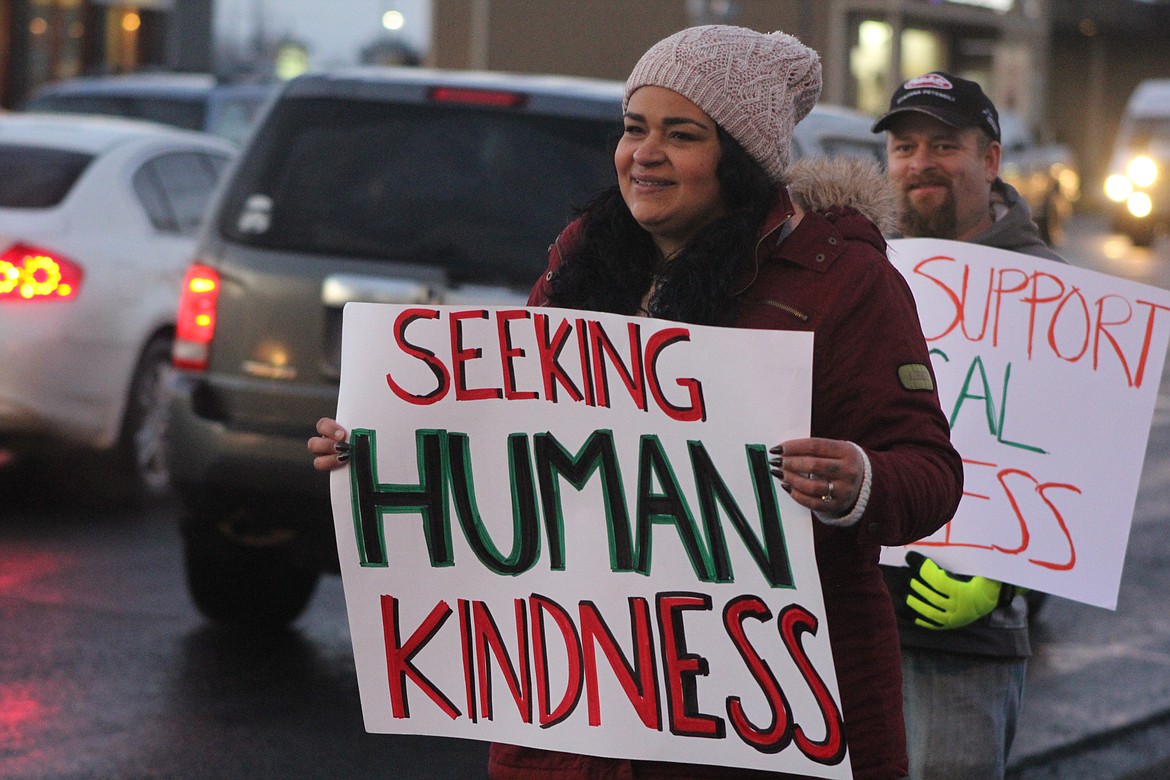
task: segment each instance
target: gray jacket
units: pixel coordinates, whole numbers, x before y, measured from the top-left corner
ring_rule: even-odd
[[[997,178],[992,186],[991,203],[996,219],[988,229],[971,238],[969,242],[1063,262],[1062,258],[1050,249],[1041,238],[1037,226],[1033,220],[1027,203],[1012,186]]]

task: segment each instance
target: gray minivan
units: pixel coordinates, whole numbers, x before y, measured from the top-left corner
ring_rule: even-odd
[[[318,418],[336,414],[342,308],[347,301],[521,304],[546,263],[548,246],[589,197],[616,182],[611,148],[621,133],[622,83],[562,77],[381,68],[302,76],[285,86],[249,141],[232,176],[213,205],[183,291],[173,356],[178,376],[171,410],[168,454],[173,482],[185,508],[183,526],[188,586],[198,608],[212,620],[252,627],[285,625],[307,605],[320,573],[339,570],[325,475],[314,472],[305,445]],[[797,128],[796,153],[884,155],[884,140],[870,132],[871,119],[844,109],[819,107]]]
[[[615,182],[610,145],[620,130],[621,84],[583,79],[379,68],[299,77],[286,85],[254,133],[230,179],[212,206],[183,294],[173,358],[178,374],[170,422],[169,460],[175,487],[183,503],[185,558],[190,592],[199,610],[214,620],[253,627],[284,625],[304,609],[320,573],[338,569],[326,476],[313,471],[305,444],[318,417],[335,414],[339,372],[341,313],[345,302],[521,303],[546,261],[548,245],[589,196]]]

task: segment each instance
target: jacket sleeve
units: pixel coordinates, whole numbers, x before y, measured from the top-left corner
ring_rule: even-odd
[[[859,544],[902,545],[931,534],[951,519],[962,495],[963,469],[961,458],[950,442],[949,426],[939,403],[934,374],[912,294],[901,274],[873,247],[853,245],[863,256],[846,262],[850,292],[842,296],[835,315],[818,330],[814,354],[813,435],[851,440],[866,450],[872,469],[872,485],[868,503],[857,528]]]
[[[527,305],[536,307],[548,305],[551,298],[551,290],[550,286],[553,275],[560,266],[565,249],[571,245],[579,234],[582,226],[582,220],[579,218],[568,225],[557,238],[555,242],[549,246],[547,267],[540,277],[536,281],[530,292]]]

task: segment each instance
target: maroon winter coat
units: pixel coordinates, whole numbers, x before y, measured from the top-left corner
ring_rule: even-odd
[[[887,261],[882,234],[870,220],[851,208],[830,207],[806,211],[797,228],[777,243],[792,205],[782,196],[769,215],[757,246],[757,267],[744,281],[737,327],[814,331],[812,436],[854,441],[866,451],[872,468],[872,490],[862,519],[850,528],[836,528],[814,521],[814,540],[852,767],[856,778],[883,780],[907,776],[898,637],[892,605],[877,564],[881,545],[901,545],[933,533],[952,516],[962,492],[962,466],[933,386],[933,375],[917,367],[931,365],[911,293],[900,273]],[[497,780],[626,780],[632,778],[775,778],[783,775],[717,767],[594,758],[499,744],[492,746],[490,772]],[[550,251],[550,271],[560,264],[559,248],[571,243],[579,226],[571,225]],[[547,273],[532,292],[531,306],[548,302]]]

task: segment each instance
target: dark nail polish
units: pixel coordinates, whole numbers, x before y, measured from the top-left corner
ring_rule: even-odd
[[[339,453],[350,452],[351,446],[349,442],[342,441],[335,443],[335,451]]]
[[[769,463],[774,467],[778,468],[782,467],[783,463],[783,458],[778,456],[769,459]]]
[[[775,445],[769,449],[769,452],[776,455],[783,455],[783,449],[782,445]]]
[[[341,452],[336,455],[336,458],[339,463],[343,463],[348,461],[350,457],[349,452]]]

